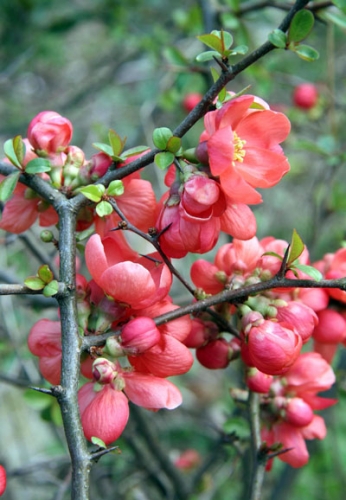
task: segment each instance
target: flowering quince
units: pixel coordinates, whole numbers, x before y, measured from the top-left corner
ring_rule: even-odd
[[[0,466],[0,496],[5,492],[6,488],[7,479],[6,472],[5,468],[1,465]]]
[[[104,291],[108,295],[117,301],[129,304],[133,309],[140,309],[149,306],[163,298],[168,294],[172,281],[172,276],[166,264],[158,264],[154,261],[139,256],[123,243],[120,250],[118,244],[120,236],[114,232],[102,239],[95,233],[89,240],[85,249],[85,258],[88,269],[94,280]],[[159,258],[159,254],[155,253],[150,257]]]
[[[261,195],[254,189],[271,187],[279,182],[283,175],[289,171],[289,164],[279,144],[286,139],[290,131],[290,124],[285,115],[271,110],[261,101],[262,109],[251,108],[253,104],[257,102],[257,97],[249,95],[244,95],[229,101],[218,110],[207,113],[204,119],[205,130],[200,137],[200,144],[197,149],[197,155],[202,162],[209,164],[212,175],[219,178],[221,186],[234,203],[257,204],[262,201]]]
[[[181,404],[182,398],[179,390],[169,381],[148,374],[122,370],[119,364],[114,364],[107,360],[98,359],[94,363],[93,372],[101,385],[90,382],[81,387],[78,393],[78,397],[84,434],[89,441],[94,436],[103,440],[105,444],[109,444],[117,439],[121,434],[126,426],[129,416],[128,398],[133,403],[148,409],[157,410],[162,408],[173,409]]]
[[[30,122],[27,135],[30,142],[36,151],[43,152],[49,155],[55,154],[64,151],[69,144],[71,140],[73,132],[73,128],[71,122],[66,118],[53,111],[44,111],[40,113]]]
[[[202,460],[201,456],[196,449],[188,449],[183,452],[175,459],[174,464],[177,468],[183,471],[189,471],[193,469],[200,464]]]

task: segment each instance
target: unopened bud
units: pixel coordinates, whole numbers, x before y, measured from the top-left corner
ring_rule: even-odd
[[[54,240],[54,236],[52,232],[53,231],[47,230],[42,230],[40,234],[40,238],[42,242],[49,243],[53,241]]]
[[[93,375],[95,381],[102,384],[107,384],[112,382],[117,374],[116,367],[112,362],[105,358],[97,358],[93,363],[92,371]]]

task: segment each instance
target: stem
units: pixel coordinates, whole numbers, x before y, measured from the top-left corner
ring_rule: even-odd
[[[248,410],[251,435],[251,475],[250,486],[247,498],[250,500],[261,500],[261,492],[265,469],[265,460],[261,460],[260,455],[261,442],[260,427],[260,418],[259,397],[258,393],[252,392],[250,390],[248,400]]]
[[[81,340],[78,332],[75,290],[75,279],[76,275],[75,266],[76,252],[75,225],[76,215],[66,199],[62,204],[55,207],[59,213],[60,227],[59,249],[60,253],[60,279],[65,285],[65,292],[58,295],[61,316],[62,350],[61,386],[57,398],[60,406],[68,448],[70,453],[72,468],[72,477],[71,500],[87,500],[89,489],[89,474],[91,466],[91,459],[85,440],[81,423],[77,396],[80,368]]]

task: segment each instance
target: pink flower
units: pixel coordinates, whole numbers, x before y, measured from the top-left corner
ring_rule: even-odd
[[[194,468],[201,463],[201,457],[199,453],[194,449],[187,449],[179,455],[179,457],[174,461],[174,465],[179,469],[185,471],[189,471]]]
[[[315,312],[309,307],[302,303],[295,301],[289,301],[286,306],[277,307],[277,312],[276,319],[280,322],[285,322],[291,324],[298,332],[302,338],[303,344],[307,342],[310,338],[315,328],[318,324],[318,318]]]
[[[85,253],[86,264],[95,282],[109,295],[115,300],[129,305],[135,309],[144,308],[160,300],[168,294],[172,281],[171,273],[165,264],[158,264],[154,261],[139,256],[131,250],[121,235],[114,232],[101,240],[99,234],[94,234],[89,240],[86,246]],[[159,259],[160,255],[156,253],[151,256]]]
[[[266,443],[268,447],[276,443],[281,443],[283,450],[289,450],[277,456],[280,460],[296,468],[304,466],[309,461],[309,456],[303,435],[300,429],[285,422],[281,422],[273,426],[271,430],[262,430],[262,438]]]
[[[27,135],[30,142],[36,151],[43,151],[49,155],[55,154],[64,151],[71,141],[73,130],[71,122],[66,118],[53,111],[44,111],[40,113],[30,122]]]
[[[286,372],[293,364],[299,355],[302,345],[302,341],[301,337],[298,333],[290,324],[277,322],[268,320],[264,320],[262,323],[245,330],[246,340],[250,358],[254,366],[264,373],[271,375],[278,375]]]
[[[256,204],[261,202],[262,198],[255,188],[267,188],[276,185],[289,169],[289,164],[279,144],[287,138],[290,130],[290,124],[288,120],[283,114],[266,109],[250,108],[257,99],[250,95],[244,95],[230,101],[223,105],[221,109],[207,113],[204,120],[205,130],[202,134],[197,152],[202,162],[208,159],[212,174],[220,179],[221,186],[234,203]]]
[[[136,372],[123,372],[122,376],[125,382],[124,391],[130,401],[137,405],[154,410],[165,408],[171,410],[179,406],[182,402],[182,397],[180,392],[176,386],[169,381],[159,377],[156,377],[150,374],[141,373],[134,371]]]
[[[204,346],[200,347],[196,349],[196,356],[201,365],[205,367],[211,369],[221,369],[227,367],[231,359],[233,352],[226,340],[222,338],[213,340],[208,343]]]
[[[346,322],[344,318],[341,314],[334,310],[330,309],[325,309],[317,313],[319,321],[315,328],[313,332],[313,338],[320,343],[335,344],[343,341],[346,337]]]
[[[303,427],[308,425],[313,421],[314,415],[310,405],[300,398],[295,397],[288,400],[286,405],[284,409],[284,420],[290,424],[299,427]]]
[[[135,355],[143,352],[149,349],[158,343],[161,337],[160,333],[152,319],[144,316],[142,316],[131,320],[122,328],[121,335],[121,346],[124,348],[124,352],[130,355]]]
[[[249,367],[246,372],[246,383],[250,390],[256,392],[261,393],[265,393],[269,392],[270,387],[273,380],[273,376],[263,373],[254,367]]]
[[[129,416],[129,411],[128,400],[121,390],[117,390],[112,383],[101,386],[101,389],[97,390],[93,382],[89,382],[79,389],[78,394],[78,398],[83,429],[86,439],[90,441],[92,437],[98,437],[108,445],[117,439],[122,433],[126,426]]]
[[[5,492],[6,488],[7,479],[6,472],[5,468],[1,465],[0,466],[0,497]]]
[[[39,357],[39,369],[44,378],[49,382],[54,385],[60,384],[61,370],[61,327],[59,321],[53,321],[46,319],[41,319],[34,325],[30,331],[28,339],[28,347],[32,354]]]

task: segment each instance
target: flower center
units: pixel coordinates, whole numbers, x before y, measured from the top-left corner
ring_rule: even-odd
[[[233,162],[238,161],[242,163],[246,153],[244,147],[246,143],[246,140],[241,140],[237,133],[233,132],[234,153],[233,154]]]

